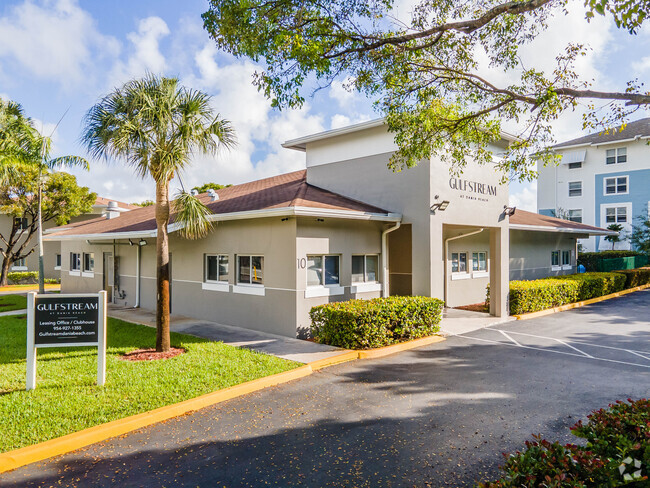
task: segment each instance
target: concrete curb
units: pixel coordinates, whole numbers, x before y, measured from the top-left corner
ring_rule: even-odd
[[[540,317],[577,308],[622,296],[638,291],[650,288],[650,284],[645,284],[618,292],[587,300],[573,303],[553,308],[525,314],[515,315],[513,316],[518,320],[526,320]]]
[[[311,362],[295,369],[243,383],[174,404],[95,426],[41,443],[0,454],[0,473],[16,469],[22,466],[74,451],[83,447],[131,432],[138,429],[257,391],[311,375],[315,371],[330,366],[357,359],[376,358],[446,340],[440,336],[430,336],[411,341],[371,350],[356,350],[346,351],[334,356]]]

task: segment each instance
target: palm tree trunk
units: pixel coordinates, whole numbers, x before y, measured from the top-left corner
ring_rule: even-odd
[[[169,191],[169,184],[166,180],[161,182],[156,182],[156,209],[155,214],[156,218],[157,230],[156,248],[157,254],[157,297],[156,320],[157,327],[156,344],[156,352],[167,352],[170,348],[170,282],[168,230],[168,225],[170,214]]]

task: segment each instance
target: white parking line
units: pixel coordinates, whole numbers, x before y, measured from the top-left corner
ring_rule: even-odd
[[[539,347],[523,345],[516,341],[511,339],[511,342],[504,343],[500,341],[480,338],[459,334],[454,337],[458,337],[472,340],[516,347],[544,352],[548,352],[576,357],[598,361],[602,361],[607,362],[632,366],[636,366],[650,369],[650,364],[641,364],[611,359],[595,357],[593,356],[587,355],[583,352],[578,350],[580,354],[569,352],[565,352],[552,349],[547,349]],[[604,346],[600,346],[610,349],[616,349],[621,351],[632,352],[626,349]],[[539,336],[532,336],[535,337],[548,339],[552,339],[554,338]],[[637,354],[645,359],[649,359],[641,355]],[[500,329],[491,329],[496,331],[500,331]],[[507,337],[507,334],[503,334]]]

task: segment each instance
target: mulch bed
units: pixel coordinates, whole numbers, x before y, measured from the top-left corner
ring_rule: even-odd
[[[130,361],[150,361],[164,359],[168,359],[185,353],[187,351],[182,348],[176,348],[172,347],[168,352],[158,352],[153,348],[136,350],[125,354],[120,357],[120,359]]]
[[[477,312],[481,312],[485,313],[486,311],[486,306],[485,302],[481,303],[455,307],[454,308],[468,311]]]

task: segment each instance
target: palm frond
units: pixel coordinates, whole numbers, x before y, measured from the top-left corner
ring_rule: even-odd
[[[183,191],[179,191],[175,196],[173,204],[173,210],[175,214],[175,223],[180,225],[179,233],[183,238],[192,239],[197,239],[206,237],[213,227],[212,223],[208,218],[211,212],[199,199],[187,192]]]
[[[47,165],[50,169],[66,167],[67,168],[74,168],[72,167],[80,168],[85,170],[89,170],[89,162],[85,158],[77,156],[69,155],[67,156],[63,156],[48,160]]]

